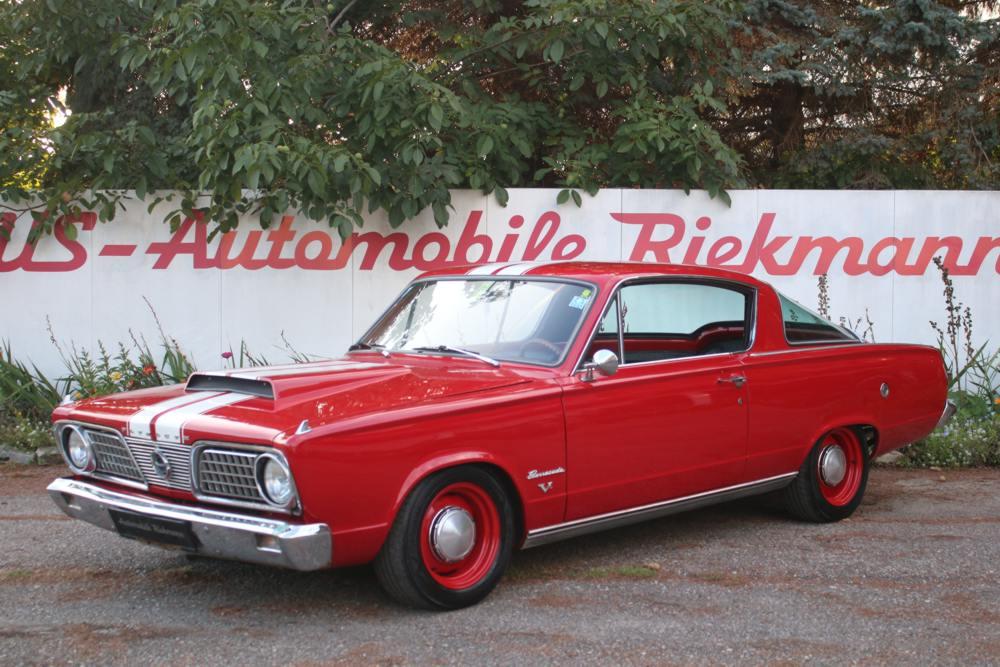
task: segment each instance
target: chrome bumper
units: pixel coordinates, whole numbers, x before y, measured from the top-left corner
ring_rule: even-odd
[[[949,422],[957,410],[956,404],[949,400],[946,400],[946,404],[942,414],[935,428],[936,429],[943,427]]]
[[[332,538],[327,524],[296,524],[278,520],[188,506],[110,491],[97,485],[69,478],[58,478],[48,486],[48,492],[60,509],[69,516],[117,532],[109,510],[119,510],[156,518],[188,522],[197,541],[196,553],[206,556],[277,566],[298,570],[313,570],[329,567],[332,556]]]

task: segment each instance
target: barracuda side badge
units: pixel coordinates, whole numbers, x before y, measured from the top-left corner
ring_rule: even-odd
[[[551,469],[540,471],[536,469],[531,470],[526,476],[528,480],[533,480],[541,478],[565,473],[565,469],[561,467],[557,467]],[[543,482],[537,484],[543,493],[547,493],[553,486],[554,482],[551,481]]]
[[[530,470],[526,477],[528,480],[532,480],[565,473],[565,469],[561,467],[551,469],[542,471],[536,469]]]

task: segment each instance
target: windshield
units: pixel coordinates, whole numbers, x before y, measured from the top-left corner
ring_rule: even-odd
[[[361,345],[396,350],[448,352],[447,347],[474,352],[494,359],[544,365],[556,365],[563,359],[576,331],[595,296],[594,286],[559,281],[491,278],[431,281],[414,283],[361,341]]]

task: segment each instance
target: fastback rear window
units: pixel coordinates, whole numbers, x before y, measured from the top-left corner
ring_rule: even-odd
[[[828,321],[799,303],[779,293],[785,337],[787,342],[793,344],[852,342],[858,342],[858,338],[851,332]]]

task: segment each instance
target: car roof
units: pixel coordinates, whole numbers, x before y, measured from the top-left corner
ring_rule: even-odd
[[[424,273],[421,278],[462,275],[475,276],[485,276],[492,275],[500,277],[519,276],[550,277],[568,278],[592,282],[614,281],[619,278],[670,276],[700,277],[741,282],[749,285],[760,286],[765,284],[747,274],[725,269],[693,265],[630,262],[558,261],[538,262],[511,262],[476,265],[453,266]]]

